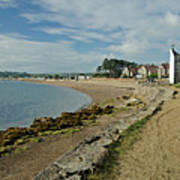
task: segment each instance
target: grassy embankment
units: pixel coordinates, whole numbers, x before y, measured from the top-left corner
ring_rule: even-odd
[[[140,138],[140,134],[142,131],[144,125],[150,120],[151,116],[149,116],[139,121],[132,125],[126,130],[122,133],[118,141],[114,142],[109,148],[109,153],[105,158],[101,165],[99,165],[93,174],[92,174],[86,179],[91,180],[106,180],[113,179],[117,176],[119,172],[120,162],[119,160],[125,155],[130,148],[132,148],[133,144],[139,140]],[[157,113],[157,111],[161,110],[161,107],[159,106],[156,111],[155,113]]]

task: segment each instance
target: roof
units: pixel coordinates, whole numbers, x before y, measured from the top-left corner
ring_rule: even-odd
[[[128,66],[130,67],[127,67],[129,71],[129,72],[136,73],[137,73],[137,68],[132,66]]]
[[[172,49],[172,53],[173,52],[177,61],[180,61],[180,54],[175,51],[173,47]]]
[[[158,67],[154,65],[144,65],[139,68],[143,67],[148,71],[154,73],[156,73],[158,69]]]
[[[161,64],[161,66],[165,69],[169,69],[169,63],[165,63]]]

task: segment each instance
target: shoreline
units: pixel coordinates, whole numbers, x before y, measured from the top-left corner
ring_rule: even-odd
[[[126,92],[135,90],[136,82],[134,79],[111,79],[97,78],[93,78],[95,79],[87,80],[81,80],[77,81],[73,80],[45,80],[25,79],[20,79],[15,81],[19,81],[26,82],[41,84],[45,84],[49,85],[65,87],[73,89],[85,94],[88,96],[92,99],[92,103],[102,103],[103,99],[108,99],[112,97],[116,97],[116,95],[111,94],[111,89],[117,88],[117,93],[119,87],[119,90]],[[102,90],[103,86],[106,90],[107,91],[102,92]],[[100,97],[97,96],[99,95]],[[108,91],[107,89],[108,87]]]
[[[79,132],[68,134],[62,134],[54,136],[50,135],[45,137],[44,141],[37,143],[30,144],[25,151],[22,151],[19,153],[12,152],[9,156],[0,158],[0,178],[6,178],[10,180],[14,180],[19,178],[30,179],[39,173],[42,169],[46,168],[49,164],[53,163],[57,158],[63,155],[67,152],[71,150],[85,138],[97,134],[103,130],[109,123],[113,123],[118,120],[122,117],[128,115],[129,111],[121,111],[120,115],[116,118],[112,116],[98,117],[97,124],[93,125],[84,126]],[[91,80],[89,81],[85,81],[73,82],[69,81],[63,82],[55,81],[57,82],[52,82],[36,81],[36,83],[40,83],[53,85],[57,85],[69,87],[87,94],[93,97],[93,102],[97,103],[101,105],[110,104],[113,99],[117,100],[116,98],[133,92],[133,87],[135,86],[135,82],[130,81],[110,80]]]
[[[36,81],[34,82],[30,81],[26,81],[22,80],[24,81],[12,80],[4,80],[7,81],[22,82],[35,84],[44,85],[51,86],[62,87],[70,89],[75,92],[80,93],[84,98],[85,96],[86,102],[84,103],[79,107],[72,108],[76,110],[68,111],[63,111],[60,113],[55,113],[58,115],[44,116],[38,116],[32,117],[32,119],[30,123],[26,125],[18,125],[20,124],[12,125],[7,126],[9,127],[3,128],[0,127],[0,133],[8,129],[8,128],[12,128],[16,127],[23,128],[23,127],[28,128],[31,126],[35,118],[48,117],[56,118],[60,116],[64,112],[72,112],[72,113],[80,111],[85,108],[89,107],[91,107],[89,106],[93,104],[93,99],[87,94],[85,94],[85,93],[75,89],[69,87],[56,85],[51,84],[47,83],[40,83]]]

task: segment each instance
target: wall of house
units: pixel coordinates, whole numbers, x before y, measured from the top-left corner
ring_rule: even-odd
[[[170,69],[169,74],[170,72],[169,80],[170,84],[172,84],[179,83],[180,81],[180,56],[179,54],[175,54],[173,51],[173,49],[170,49]]]
[[[145,67],[141,67],[138,71],[138,74],[141,74],[143,78],[146,78],[147,76],[147,69],[146,71]]]
[[[175,56],[175,83],[179,83],[180,81],[180,56]]]
[[[175,82],[175,56],[173,52],[173,50],[171,47],[170,51],[170,55],[169,60],[170,58],[170,63],[169,78],[169,82],[170,84],[174,84]]]

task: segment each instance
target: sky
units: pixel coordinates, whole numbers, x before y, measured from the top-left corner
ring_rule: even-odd
[[[80,72],[94,72],[97,66],[101,64],[104,58],[111,58],[124,59],[141,63],[152,63],[159,64],[168,61],[169,55],[169,49],[173,43],[178,51],[180,48],[180,1],[178,0],[123,0],[0,0],[0,71],[17,71],[22,72],[45,73]]]

